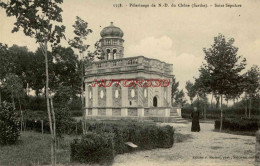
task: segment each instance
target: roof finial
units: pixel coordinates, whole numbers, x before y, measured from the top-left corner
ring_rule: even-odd
[[[111,22],[111,25],[113,25],[113,22]]]

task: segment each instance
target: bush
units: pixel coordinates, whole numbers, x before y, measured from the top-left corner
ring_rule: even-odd
[[[109,150],[114,152],[115,154],[119,154],[126,153],[135,149],[126,146],[125,142],[131,142],[137,145],[139,147],[135,150],[147,150],[157,148],[169,148],[173,146],[174,140],[174,131],[173,127],[169,126],[165,126],[161,127],[154,125],[137,122],[126,121],[120,125],[120,121],[117,123],[113,122],[107,123],[109,122],[103,123],[98,122],[92,123],[87,124],[90,133],[95,136],[90,137],[102,136],[102,134],[107,133],[113,134],[113,146],[114,144],[113,150]],[[92,154],[86,153],[87,152],[79,152],[87,155],[81,157],[90,158]],[[89,144],[89,141],[86,146],[97,146],[96,149],[98,149],[99,144]],[[87,159],[83,160],[75,159],[75,161],[82,162],[91,162]],[[103,162],[103,155],[101,155],[101,159]],[[81,143],[77,146],[83,146]],[[94,148],[92,147],[86,147],[88,151],[88,148]],[[76,153],[74,149],[74,151],[70,153]],[[88,141],[92,140],[89,137]],[[75,142],[71,145],[74,146]],[[80,142],[77,139],[76,142]],[[71,154],[72,157],[75,154]],[[99,161],[97,158],[95,161]],[[103,136],[106,138],[106,135]]]
[[[82,116],[82,110],[72,110],[71,112],[71,116],[74,117],[78,117]]]
[[[239,118],[244,116],[245,115],[245,111],[244,108],[229,107],[227,108],[223,108],[223,116],[227,118]],[[220,108],[207,108],[206,113],[207,120],[208,119],[219,119],[220,117]],[[194,108],[188,107],[184,107],[186,108],[182,108],[181,115],[182,113],[182,118],[189,119],[191,119],[191,116],[190,116],[193,109]],[[255,117],[257,116],[257,109],[253,108],[251,112],[251,115]],[[202,108],[198,108],[198,109],[200,112],[200,119],[203,119],[203,110]]]
[[[114,143],[113,138],[114,140],[114,135],[110,133],[88,133],[85,135],[83,135],[81,139],[75,139],[71,144],[71,160],[75,162],[86,163],[100,163],[98,164],[111,163],[114,159]]]
[[[0,144],[3,145],[8,145],[13,144],[17,141],[20,134],[20,129],[19,131],[20,124],[19,117],[18,115],[10,104],[6,102],[3,102],[0,106]]]
[[[257,119],[245,119],[239,118],[241,119],[223,119],[223,123],[222,128],[223,130],[238,131],[254,131],[254,132],[258,130],[258,123]],[[216,120],[215,123],[215,129],[220,129],[220,120]]]
[[[161,127],[154,125],[135,122],[130,122],[130,121],[123,124],[111,123],[100,123],[88,124],[88,129],[92,132],[103,133],[105,132],[114,133],[115,137],[115,150],[117,154],[125,153],[129,151],[130,150],[126,147],[125,142],[132,142],[137,145],[139,150],[145,150],[157,148],[169,148],[173,146],[174,140],[174,131],[173,127],[169,126],[165,126]]]

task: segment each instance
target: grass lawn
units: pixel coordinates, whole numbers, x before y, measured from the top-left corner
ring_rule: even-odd
[[[0,165],[15,165],[19,166],[38,165],[47,165],[51,163],[50,154],[50,134],[43,134],[35,132],[28,132],[30,131],[23,133],[22,134],[19,141],[14,145],[0,147]],[[60,148],[57,153],[57,163],[63,164],[71,162],[70,161],[70,141],[76,137],[69,136],[65,136],[64,140],[62,142],[61,140]]]

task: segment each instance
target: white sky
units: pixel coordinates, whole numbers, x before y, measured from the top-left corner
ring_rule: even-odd
[[[184,89],[186,80],[193,80],[193,76],[198,77],[198,69],[201,64],[204,57],[203,48],[208,48],[213,42],[213,37],[221,33],[227,37],[231,37],[235,38],[235,46],[239,47],[239,55],[243,55],[247,60],[248,68],[255,64],[260,66],[260,1],[256,0],[183,0],[93,0],[64,0],[63,9],[63,23],[66,27],[66,38],[73,38],[73,26],[77,15],[89,23],[89,28],[93,29],[93,33],[89,35],[87,43],[93,45],[100,37],[100,32],[102,28],[108,26],[112,20],[115,26],[120,27],[124,33],[125,57],[142,55],[144,56],[158,59],[174,65],[174,73],[178,81],[180,81],[180,87]],[[12,34],[11,31],[15,18],[7,18],[3,10],[0,8],[0,19],[1,23],[0,30],[0,42],[7,43],[10,47],[13,43],[22,46],[26,46],[33,51],[38,47],[33,39],[25,36],[22,32]],[[206,3],[214,5],[215,1],[219,4],[226,3],[234,4],[234,2],[242,4],[242,8],[161,8],[132,8],[128,7],[120,8],[114,8],[112,4],[119,3],[129,6],[129,2],[147,4],[163,2],[174,3],[178,5],[180,3]]]

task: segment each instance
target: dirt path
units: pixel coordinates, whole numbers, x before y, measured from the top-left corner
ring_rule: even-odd
[[[175,127],[177,133],[185,134],[191,134],[192,138],[187,140],[183,142],[175,143],[173,147],[169,149],[158,149],[147,151],[138,152],[127,154],[117,155],[115,159],[114,166],[137,166],[141,165],[156,166],[160,165],[165,166],[185,165],[186,166],[195,166],[199,165],[206,166],[215,165],[213,166],[226,165],[238,166],[254,165],[255,143],[255,137],[251,136],[246,136],[236,135],[224,133],[214,132],[214,124],[205,123],[201,123],[201,132],[198,133],[190,132],[191,123],[187,124],[169,124]]]

